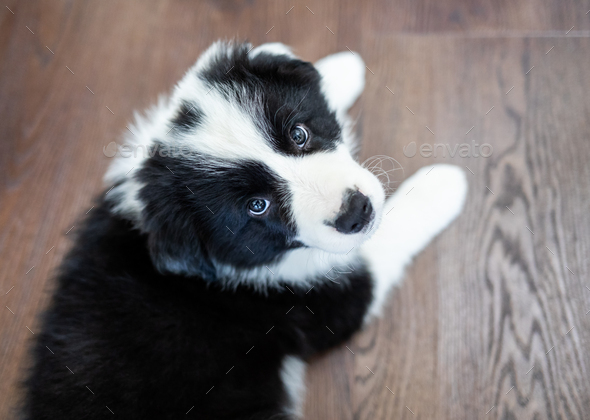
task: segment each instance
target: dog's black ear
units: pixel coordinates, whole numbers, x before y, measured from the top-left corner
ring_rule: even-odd
[[[137,226],[147,237],[147,245],[153,265],[160,272],[193,277],[197,276],[209,281],[215,280],[216,270],[205,245],[205,233],[202,228],[205,218],[202,213],[208,211],[206,205],[200,205],[195,201],[199,196],[190,193],[185,183],[178,182],[179,178],[188,179],[194,176],[193,166],[184,166],[182,162],[173,159],[159,152],[144,162],[143,167],[134,175],[138,183],[143,185],[137,193],[136,199],[141,203]],[[174,172],[168,168],[174,168]],[[162,145],[157,143],[158,148]]]
[[[166,224],[157,226],[152,222],[147,226],[148,236],[148,245],[150,256],[155,267],[162,273],[167,273],[189,276],[197,276],[209,281],[215,281],[215,268],[213,264],[196,233],[191,229],[176,223]]]

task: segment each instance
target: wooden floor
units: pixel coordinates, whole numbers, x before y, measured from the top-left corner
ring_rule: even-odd
[[[11,418],[26,361],[26,349],[38,327],[36,316],[47,304],[54,270],[68,248],[68,236],[102,187],[101,177],[110,160],[101,151],[110,142],[119,138],[134,110],[144,108],[172,86],[207,45],[217,38],[246,38],[256,44],[276,40],[293,46],[297,54],[311,61],[347,48],[360,52],[368,65],[366,90],[354,111],[363,140],[362,158],[380,154],[396,158],[408,176],[423,166],[442,161],[462,166],[469,179],[469,194],[463,215],[415,260],[402,287],[390,298],[384,317],[346,345],[314,360],[309,371],[305,419],[590,419],[590,244],[590,0],[520,0],[516,2],[473,0],[326,1],[305,3],[298,0],[246,1],[121,1],[84,2],[53,1],[29,2],[10,1],[0,12],[0,419]],[[408,156],[413,143],[434,145],[489,144],[482,152],[491,156],[452,157],[438,148],[438,157]]]

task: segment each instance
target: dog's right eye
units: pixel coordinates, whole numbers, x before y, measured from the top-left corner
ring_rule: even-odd
[[[292,139],[299,147],[303,147],[306,143],[309,137],[309,134],[307,130],[304,126],[298,124],[291,129],[290,135]]]
[[[268,209],[270,205],[270,201],[268,200],[263,199],[259,198],[255,198],[251,200],[250,200],[248,204],[248,208],[249,212],[253,215],[259,216],[265,213]]]

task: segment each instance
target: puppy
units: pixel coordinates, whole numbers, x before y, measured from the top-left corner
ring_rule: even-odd
[[[389,200],[377,178],[353,159],[355,144],[346,112],[364,88],[364,65],[358,54],[348,52],[332,55],[314,64],[300,60],[283,44],[250,45],[219,42],[212,45],[178,83],[169,99],[163,99],[143,117],[139,116],[106,178],[110,190],[100,197],[62,265],[52,303],[34,351],[35,364],[28,380],[24,418],[31,419],[137,419],[288,419],[301,417],[307,358],[346,341],[379,311],[389,290],[400,280],[406,263],[461,212],[467,184],[462,171],[446,164],[425,168],[406,181]]]

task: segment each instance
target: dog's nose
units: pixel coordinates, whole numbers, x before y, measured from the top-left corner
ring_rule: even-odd
[[[335,221],[335,226],[338,232],[345,234],[353,234],[360,231],[370,222],[373,211],[370,199],[358,191],[357,191],[347,196],[343,205],[344,211]]]

